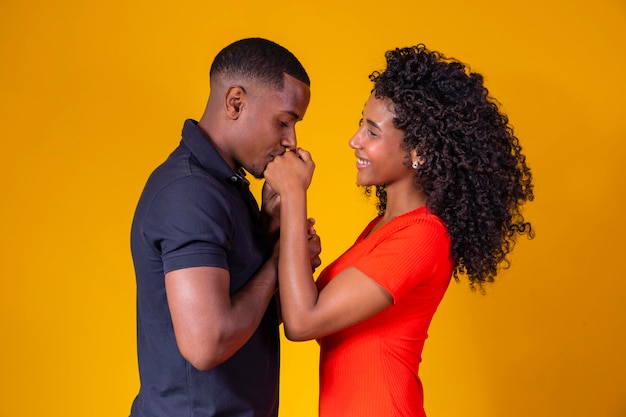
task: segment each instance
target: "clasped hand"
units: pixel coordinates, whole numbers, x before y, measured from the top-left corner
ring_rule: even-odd
[[[275,157],[273,161],[268,164],[264,172],[265,179],[274,191],[280,195],[293,191],[302,190],[306,191],[310,185],[315,166],[310,153],[300,148],[298,148]]]
[[[305,193],[311,182],[315,166],[312,160],[310,153],[302,149],[297,149],[276,157],[266,168],[264,175],[266,182],[263,189],[263,203],[265,214],[272,219],[272,223],[278,228],[280,212],[280,199],[291,193],[294,198],[298,198],[297,191]],[[313,272],[322,263],[319,256],[321,252],[321,243],[314,226],[315,220],[310,218],[306,220],[309,254]]]

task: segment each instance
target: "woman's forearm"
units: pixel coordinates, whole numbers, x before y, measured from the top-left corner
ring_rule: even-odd
[[[309,340],[308,335],[310,331],[309,319],[315,307],[318,297],[318,292],[312,277],[307,239],[307,223],[306,190],[297,190],[281,196],[281,209],[280,246],[278,270],[279,278],[279,289],[286,337],[292,340]]]

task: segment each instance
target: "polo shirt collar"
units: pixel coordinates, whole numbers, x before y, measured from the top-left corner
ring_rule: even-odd
[[[247,180],[245,171],[241,168],[236,172],[232,170],[213,145],[209,139],[198,126],[195,120],[189,119],[185,121],[182,132],[182,142],[191,152],[203,168],[213,176],[219,179],[233,183],[237,183],[249,185],[249,181]]]

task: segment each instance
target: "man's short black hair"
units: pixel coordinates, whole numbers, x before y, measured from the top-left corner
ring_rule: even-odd
[[[285,73],[310,86],[310,80],[304,68],[297,58],[288,50],[274,42],[261,38],[246,38],[235,42],[227,46],[218,53],[213,62],[210,72],[211,77],[218,74],[254,79],[264,82],[282,91]]]

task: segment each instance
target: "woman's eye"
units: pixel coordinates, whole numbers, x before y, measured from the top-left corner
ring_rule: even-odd
[[[279,124],[283,127],[288,127],[288,123],[286,123],[282,121],[279,120]]]

